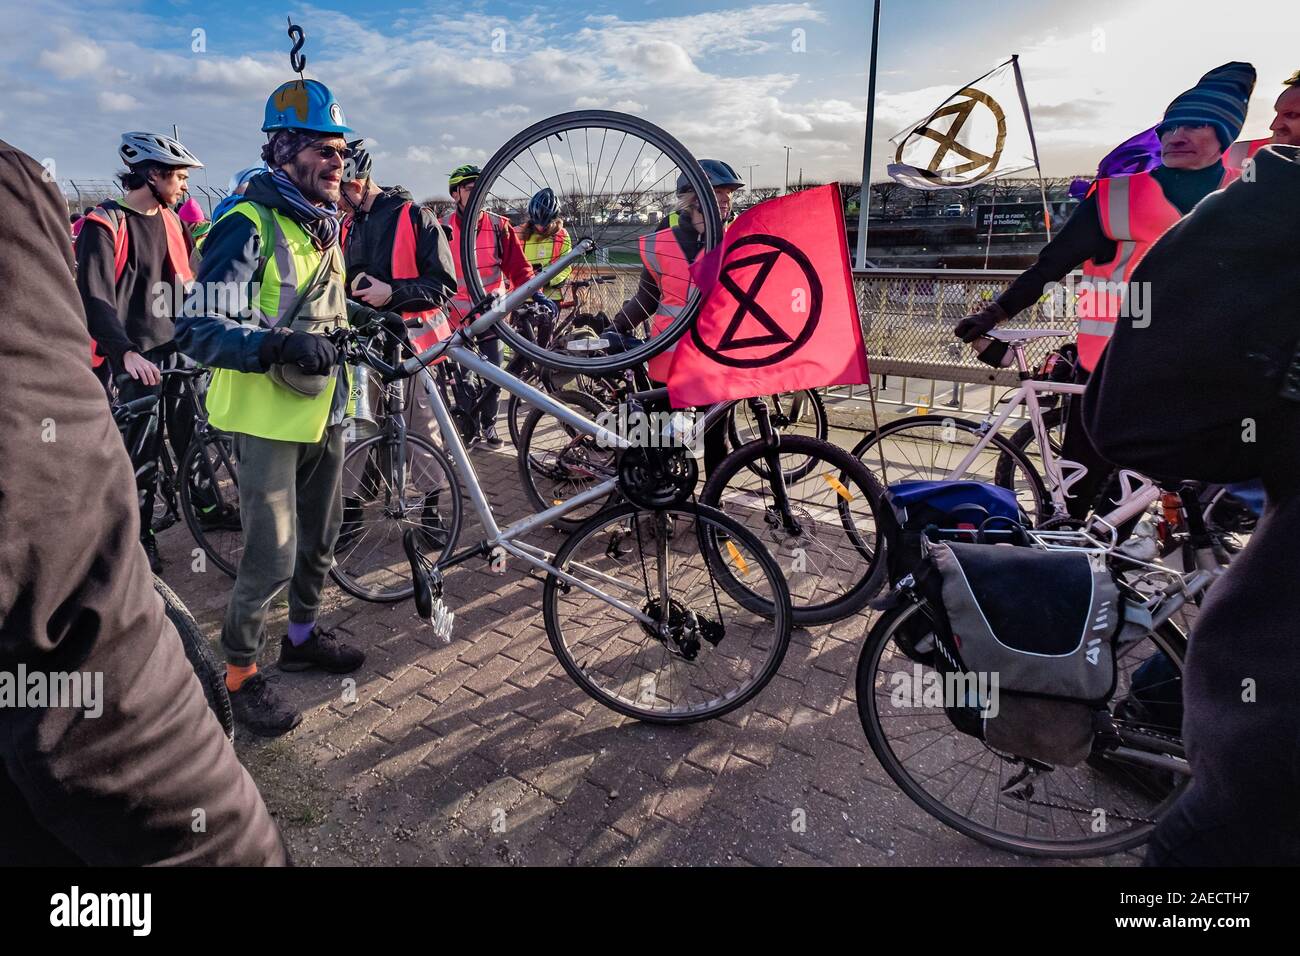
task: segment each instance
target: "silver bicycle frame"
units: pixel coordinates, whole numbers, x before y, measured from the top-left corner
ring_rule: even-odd
[[[986,421],[985,432],[959,464],[947,476],[948,480],[959,480],[969,472],[978,457],[1019,407],[1025,404],[1041,453],[1043,468],[1049,480],[1051,497],[1056,512],[1064,512],[1067,508],[1063,476],[1059,462],[1051,450],[1050,439],[1041,411],[1039,395],[1084,395],[1086,385],[1024,379],[1005,404],[1003,411],[990,423]],[[1122,469],[1119,474],[1122,491],[1121,499],[1115,509],[1102,516],[1094,516],[1090,522],[1099,534],[1109,534],[1114,541],[1117,526],[1143,512],[1160,497],[1160,490],[1151,480],[1136,472]],[[1018,369],[1027,374],[1029,370],[1022,342],[1011,345]]]

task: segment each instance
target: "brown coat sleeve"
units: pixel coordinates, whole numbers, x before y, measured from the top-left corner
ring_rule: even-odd
[[[102,675],[102,713],[92,717],[82,708],[0,707],[0,863],[9,859],[132,865],[159,863],[272,864],[286,861],[282,840],[252,781],[211,715],[173,627],[165,619],[139,539],[132,468],[90,365],[86,321],[72,273],[64,203],[35,160],[0,141],[0,286],[6,290],[7,307],[0,316],[0,377],[6,393],[0,412],[0,669]]]

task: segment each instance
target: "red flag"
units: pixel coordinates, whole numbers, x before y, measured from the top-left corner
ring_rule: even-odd
[[[765,202],[742,213],[726,231],[720,245],[693,265],[690,273],[705,299],[695,323],[677,344],[668,379],[671,404],[677,408],[841,384],[861,384],[868,381],[867,356],[859,322],[838,185],[830,184]]]

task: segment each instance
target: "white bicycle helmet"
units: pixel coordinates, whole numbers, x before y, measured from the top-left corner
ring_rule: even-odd
[[[176,139],[159,134],[138,131],[122,133],[119,155],[124,163],[130,166],[143,162],[151,161],[170,166],[200,168],[204,166],[195,155]]]

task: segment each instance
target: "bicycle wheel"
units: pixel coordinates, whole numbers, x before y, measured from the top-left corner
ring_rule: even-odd
[[[1154,769],[1099,751],[1078,767],[1053,766],[997,752],[979,739],[957,729],[942,706],[909,689],[927,683],[943,687],[942,677],[918,650],[933,640],[931,612],[926,604],[908,602],[885,613],[872,628],[859,658],[856,683],[859,715],[869,743],[879,762],[910,799],[945,825],[990,846],[1029,856],[1065,858],[1094,856],[1130,850],[1147,840],[1156,822],[1191,781],[1185,773]],[[1181,671],[1187,643],[1178,628],[1168,623],[1141,640],[1125,645],[1117,661],[1118,679],[1112,705],[1117,725],[1148,754],[1172,766],[1181,762]],[[1147,661],[1156,660],[1159,652],[1175,675],[1160,682],[1135,683],[1134,676]],[[1171,692],[1173,703],[1141,704]]]
[[[166,616],[176,629],[188,659],[198,679],[209,707],[228,739],[233,739],[234,729],[233,713],[225,680],[225,667],[210,646],[187,607],[169,586],[155,575],[153,579],[155,590],[163,601]]]
[[[606,295],[620,304],[633,296],[641,269],[640,238],[667,227],[666,218],[675,206],[679,176],[701,198],[702,230],[698,255],[713,249],[722,235],[722,224],[710,182],[690,153],[668,133],[636,117],[610,111],[584,110],[555,115],[526,129],[507,142],[484,167],[462,219],[476,223],[484,211],[518,220],[533,194],[548,187],[561,199],[561,212],[576,247],[587,236],[595,241],[596,249],[573,260],[571,280],[582,281],[613,275],[620,280]],[[700,290],[691,282],[674,318],[663,328],[651,329],[651,316],[638,316],[633,335],[642,341],[623,353],[568,351],[566,331],[559,326],[546,344],[534,342],[507,319],[498,324],[499,335],[516,351],[551,369],[592,373],[614,371],[639,365],[670,347],[688,328],[700,307]],[[487,297],[480,273],[477,229],[462,229],[460,256],[470,296],[476,303]],[[657,244],[655,255],[668,259],[686,257],[675,241]]]
[[[518,449],[521,445],[521,436],[523,425],[534,406],[525,401],[517,395],[510,394],[506,406],[506,416],[509,435],[514,446]],[[517,369],[507,366],[507,370],[513,373],[524,382],[545,391],[549,391],[546,378],[538,368],[531,363],[522,363],[522,367]]]
[[[887,485],[906,480],[946,480],[988,431],[983,423],[948,416],[928,415],[902,418],[867,434],[851,451],[873,472],[879,472],[883,447],[886,470],[881,482]],[[1006,480],[997,482],[1014,491],[1021,507],[1036,526],[1054,514],[1054,507],[1042,477],[1026,456],[999,433],[994,435],[962,477],[968,480],[992,482],[998,479],[999,464],[1004,458],[1013,464],[1007,465]]]
[[[721,510],[757,536],[783,570],[790,593],[795,626],[828,624],[859,612],[882,585],[885,571],[883,539],[878,534],[877,514],[882,501],[880,485],[863,463],[839,447],[809,437],[782,435],[778,449],[770,453],[761,440],[735,450],[717,466],[701,493],[701,503]],[[736,600],[756,610],[764,610],[763,597],[752,592],[729,562],[718,559],[720,582]],[[782,482],[783,504],[770,478],[774,467],[766,461],[775,454],[781,474],[791,473],[790,462],[800,463],[800,477]],[[711,547],[726,549],[726,540],[710,542]]]
[[[182,515],[190,532],[211,563],[228,577],[235,577],[243,549],[242,529],[239,518],[238,469],[232,436],[218,432],[196,433],[185,453],[179,489]]]
[[[799,391],[764,397],[772,426],[782,434],[803,435],[827,442],[829,434],[828,418],[822,398],[816,390],[807,389]],[[761,438],[759,424],[747,401],[737,401],[727,415],[728,437],[733,450]]]
[[[562,503],[617,474],[617,450],[602,446],[596,439],[581,432],[542,409],[531,409],[521,430],[517,459],[521,481],[527,500],[536,514]],[[592,419],[607,411],[598,401],[585,393],[565,390],[551,396],[557,401]],[[611,501],[606,497],[553,520],[553,525],[572,532]]]
[[[342,473],[343,516],[330,573],[335,582],[350,595],[370,602],[387,603],[408,599],[414,592],[402,539],[405,529],[417,528],[425,545],[425,553],[438,563],[451,554],[460,531],[463,510],[459,480],[447,456],[424,437],[407,434],[400,461],[393,461],[396,447],[387,435],[379,435],[353,445],[344,456]]]
[[[544,618],[549,641],[566,672],[593,698],[621,714],[652,723],[683,724],[719,717],[751,700],[775,674],[790,642],[791,616],[788,591],[775,561],[746,529],[717,510],[689,503],[651,513],[625,502],[593,517],[566,541],[555,557],[555,566],[580,584],[548,574],[543,593]],[[746,576],[749,589],[763,596],[772,613],[766,617],[736,602],[716,583],[720,572],[716,548],[711,556],[703,541],[729,537],[729,560]],[[589,592],[588,588],[610,596],[657,623],[649,623]]]

